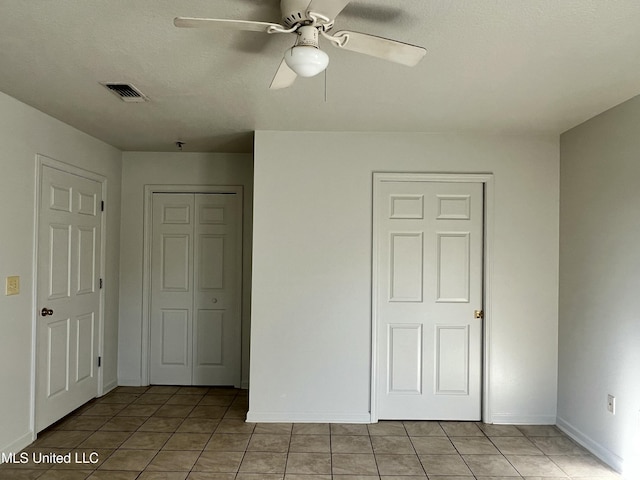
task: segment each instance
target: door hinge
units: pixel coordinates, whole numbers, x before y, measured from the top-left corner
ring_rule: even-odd
[[[101,211],[104,212],[104,209],[105,205],[104,201],[101,201]]]
[[[103,280],[101,277],[99,280],[99,288],[102,289],[103,287]]]
[[[98,361],[97,364],[98,362],[98,367],[101,367],[101,356],[98,357]]]

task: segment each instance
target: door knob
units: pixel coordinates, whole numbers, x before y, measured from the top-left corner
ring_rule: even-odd
[[[46,307],[41,310],[41,315],[44,317],[49,316],[54,314],[52,313],[54,313],[52,309],[47,309]]]

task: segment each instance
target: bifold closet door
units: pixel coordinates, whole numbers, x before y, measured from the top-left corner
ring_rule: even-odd
[[[241,236],[240,231],[241,205],[237,194],[189,194],[159,193],[153,195],[150,348],[150,380],[152,384],[197,385],[238,385],[240,377],[241,319],[240,301],[241,279]]]

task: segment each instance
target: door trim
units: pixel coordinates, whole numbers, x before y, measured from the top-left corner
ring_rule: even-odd
[[[243,227],[244,217],[244,205],[243,186],[227,185],[144,185],[144,213],[143,236],[143,272],[142,305],[141,350],[141,362],[140,381],[141,385],[146,386],[150,384],[150,327],[151,305],[151,259],[152,237],[152,197],[154,193],[190,193],[197,194],[234,193],[239,195],[242,218],[239,224],[240,236],[240,261],[242,265],[244,257],[244,245],[243,241],[244,235]],[[243,274],[241,266],[240,277],[238,281],[240,296],[240,319],[242,323],[242,290]],[[241,359],[240,372],[242,372],[242,350]],[[242,347],[242,332],[241,334],[241,351]]]
[[[31,362],[30,429],[33,433],[33,439],[37,437],[36,426],[36,396],[37,338],[38,306],[38,260],[40,208],[42,181],[42,171],[45,166],[101,183],[101,199],[107,206],[107,178],[94,172],[52,158],[41,154],[36,154],[34,210],[33,273],[32,294],[32,332],[31,347],[32,351]],[[105,280],[107,241],[107,219],[108,209],[104,209],[101,216],[101,244],[99,277]],[[103,356],[104,348],[104,326],[105,288],[100,290],[98,332],[98,356]],[[98,368],[97,388],[96,397],[102,396],[104,392],[103,377],[103,368]]]
[[[484,202],[483,287],[483,302],[484,314],[482,347],[483,351],[481,409],[483,422],[492,423],[490,403],[491,399],[490,390],[492,294],[493,256],[494,234],[493,224],[494,210],[494,177],[492,173],[408,173],[374,172],[372,182],[372,238],[371,329],[371,368],[370,391],[370,406],[371,424],[379,421],[376,395],[377,389],[378,376],[377,362],[378,358],[377,349],[377,285],[379,274],[376,268],[376,258],[378,257],[379,247],[376,233],[378,228],[375,212],[379,205],[379,201],[377,197],[378,186],[384,182],[438,182],[461,183],[482,183],[484,187]]]

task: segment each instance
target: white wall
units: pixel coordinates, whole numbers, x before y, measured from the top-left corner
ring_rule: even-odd
[[[142,303],[144,200],[144,185],[240,185],[244,186],[243,303],[243,383],[248,383],[249,359],[250,304],[251,264],[253,156],[249,154],[124,152],[123,157],[121,261],[119,364],[118,378],[121,385],[141,385]]]
[[[557,383],[558,217],[559,201],[559,145],[556,137],[354,133],[305,133],[258,131],[255,140],[254,227],[250,395],[249,421],[365,421],[369,418],[372,172],[376,171],[445,172],[493,172],[495,184],[493,264],[491,268],[492,292],[490,391],[490,422],[555,423]]]
[[[558,414],[560,425],[612,465],[629,470],[631,461],[640,457],[640,219],[640,134],[640,95],[563,134],[561,138],[561,190],[559,374],[559,391]],[[615,394],[617,401],[615,417],[606,411],[607,394]],[[640,478],[639,470],[630,478]]]
[[[20,275],[21,293],[16,296],[4,296],[4,291],[0,295],[0,382],[0,451],[17,451],[32,441],[30,420],[31,404],[32,324],[34,317],[33,297],[34,293],[34,226],[36,175],[36,154],[40,154],[107,176],[107,238],[105,288],[105,335],[103,379],[106,388],[114,387],[116,381],[120,214],[121,152],[0,92],[0,164],[2,171],[0,178],[0,223],[2,230],[0,238],[0,285],[4,288],[5,276]]]

